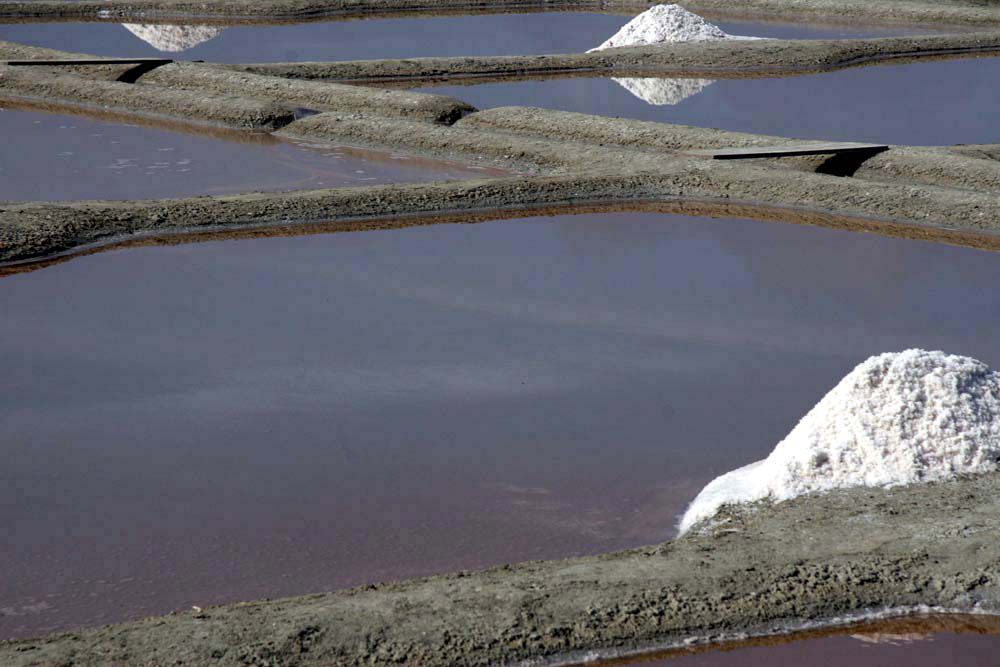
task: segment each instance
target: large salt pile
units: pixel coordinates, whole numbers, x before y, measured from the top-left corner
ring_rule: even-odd
[[[699,41],[729,39],[734,38],[699,16],[686,10],[678,5],[657,5],[638,15],[624,26],[614,35],[599,46],[587,52],[592,52],[609,48],[689,41]]]
[[[609,48],[667,43],[673,42],[730,39],[746,39],[729,35],[713,24],[677,5],[657,5],[635,17],[601,45],[588,52],[593,52]],[[637,97],[652,105],[674,105],[696,94],[714,82],[711,79],[666,78],[612,78],[617,83]]]
[[[164,52],[180,52],[191,48],[216,37],[224,31],[225,27],[219,27],[200,25],[160,25],[138,24],[121,24],[129,31],[158,50]]]
[[[961,473],[978,473],[1000,470],[1000,374],[973,358],[915,349],[873,356],[856,367],[809,412],[767,458],[716,478],[699,493],[680,521],[681,534],[701,520],[713,516],[722,505],[768,499],[780,501],[808,493],[855,486],[890,486],[945,479]]]

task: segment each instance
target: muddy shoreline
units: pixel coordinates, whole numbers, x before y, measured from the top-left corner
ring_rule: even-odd
[[[115,249],[261,238],[282,238],[310,235],[399,229],[420,226],[446,224],[473,224],[521,219],[525,217],[596,213],[641,212],[722,218],[749,218],[764,221],[806,225],[946,244],[1000,253],[1000,233],[975,233],[925,226],[912,226],[889,220],[842,216],[801,208],[778,208],[732,201],[716,202],[685,197],[665,198],[627,203],[570,201],[542,206],[523,205],[446,213],[411,214],[392,217],[378,216],[350,218],[316,223],[300,222],[207,226],[201,228],[183,227],[168,231],[152,230],[107,237],[48,256],[44,259],[28,259],[0,264],[0,277],[39,270],[77,258]]]
[[[383,664],[468,665],[571,663],[585,651],[608,657],[643,653],[694,637],[705,643],[739,635],[763,636],[872,611],[930,606],[959,612],[1000,613],[1000,475],[990,474],[943,483],[884,489],[854,489],[798,499],[772,506],[765,504],[732,508],[684,537],[660,545],[592,557],[526,563],[288,599],[237,604],[37,639],[0,643],[0,660],[13,666],[65,664],[86,665],[124,664],[139,659],[146,665],[204,664],[227,665],[253,664],[340,665]]]
[[[842,161],[827,158],[742,161],[738,164],[684,156],[683,151],[698,148],[796,143],[785,138],[517,107],[478,111],[458,98],[308,80],[364,76],[420,77],[445,75],[452,65],[481,70],[482,62],[505,59],[415,59],[409,60],[224,67],[197,63],[169,63],[124,82],[129,66],[85,67],[0,67],[0,99],[158,123],[252,132],[335,146],[392,151],[503,170],[518,174],[472,181],[145,201],[85,202],[0,202],[0,263],[42,260],[86,247],[121,242],[128,234],[170,234],[203,228],[367,221],[371,225],[390,225],[399,218],[557,206],[581,203],[627,207],[631,202],[686,199],[719,206],[733,202],[743,207],[797,211],[899,227],[898,234],[920,227],[929,235],[982,237],[1000,232],[1000,164],[990,146],[945,148],[895,146],[884,152]],[[763,63],[813,62],[813,67],[840,65],[873,57],[906,58],[964,50],[1000,49],[1000,33],[905,38],[808,42],[776,40],[755,43],[743,54],[724,42],[617,50],[617,55],[568,55],[565,59],[606,58],[614,67],[646,62],[670,63],[670,67],[738,58],[737,71],[752,72]],[[77,56],[0,41],[0,58],[31,59]]]
[[[426,85],[430,82],[472,82],[516,78],[547,78],[576,75],[599,76],[637,76],[735,78],[760,78],[766,76],[789,76],[820,73],[855,67],[967,57],[996,56],[1000,53],[1000,31],[962,34],[843,40],[763,40],[756,42],[706,41],[611,49],[595,53],[476,57],[446,57],[334,62],[263,63],[221,66],[229,69],[294,79],[310,79],[401,87]]]

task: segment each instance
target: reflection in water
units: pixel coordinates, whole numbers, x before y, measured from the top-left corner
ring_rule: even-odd
[[[583,52],[615,32],[628,18],[611,14],[576,12],[529,13],[433,17],[423,14],[407,18],[389,18],[342,21],[333,20],[281,25],[232,25],[216,37],[187,47],[185,58],[232,63],[288,61],[322,61],[439,56],[476,56]],[[161,47],[174,42],[174,37],[146,45],[115,23],[59,23],[29,23],[0,25],[0,39],[73,52],[116,57],[161,55]],[[797,25],[720,23],[728,33],[804,39],[873,36],[913,33],[909,28],[837,28]],[[143,25],[143,39],[149,30]]]
[[[688,98],[699,93],[714,82],[715,80],[690,78],[612,78],[612,80],[640,99],[651,105],[659,106],[666,105],[675,105]]]
[[[596,115],[699,126],[793,138],[847,141],[862,141],[908,145],[948,145],[960,143],[997,143],[1000,102],[1000,56],[877,66],[782,78],[722,79],[668,105],[653,105],[647,97],[608,78],[584,77],[468,85],[433,86],[422,91],[455,96],[481,109],[514,105],[541,107]]]
[[[17,613],[0,616],[0,637],[13,637],[237,600],[310,593],[375,581],[538,558],[564,557],[662,541],[672,535],[676,516],[705,483],[740,460],[761,459],[838,379],[869,354],[908,347],[945,348],[1000,365],[1000,342],[992,333],[1000,301],[998,256],[982,251],[792,225],[639,213],[566,216],[501,223],[219,242],[111,251],[0,280],[0,348],[6,390],[0,395],[0,522],[15,539],[0,542],[0,600]]]
[[[197,25],[128,24],[127,24],[122,24],[125,28],[157,50],[164,52],[180,52],[193,48],[218,36],[224,31],[224,27]]]

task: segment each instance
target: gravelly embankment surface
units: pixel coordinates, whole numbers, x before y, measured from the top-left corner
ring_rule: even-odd
[[[728,510],[716,521],[686,537],[660,545],[594,557],[530,563],[288,599],[228,606],[0,645],[0,662],[6,665],[233,665],[506,664],[596,650],[638,650],[694,637],[717,638],[740,633],[761,634],[881,608],[927,605],[955,610],[1000,612],[1000,475],[992,474],[958,481],[885,490],[858,489],[798,499],[774,506],[760,505]]]
[[[854,170],[854,179],[823,174],[824,162],[767,160],[725,162],[685,156],[677,151],[700,146],[774,144],[786,139],[526,108],[507,108],[475,113],[451,125],[357,112],[324,112],[286,124],[279,135],[310,141],[393,150],[517,170],[523,175],[460,182],[385,186],[131,202],[0,203],[0,262],[40,259],[90,244],[115,242],[139,233],[173,233],[200,228],[333,221],[366,221],[375,228],[395,218],[574,204],[615,203],[624,208],[639,200],[694,199],[709,203],[789,209],[790,216],[803,211],[880,222],[879,231],[904,235],[946,236],[961,232],[995,236],[1000,230],[1000,199],[997,195],[998,162],[985,155],[901,146],[840,169]],[[195,91],[166,89],[172,98],[195,99],[199,105],[217,105],[220,117],[241,110],[227,97],[214,97]],[[159,87],[115,84],[143,91],[139,102],[147,104]],[[78,79],[84,89],[111,83]],[[242,98],[251,108],[257,97]]]
[[[494,79],[539,78],[584,74],[595,76],[706,76],[716,78],[740,78],[813,73],[887,62],[904,62],[945,57],[1000,54],[1000,30],[987,32],[869,39],[833,40],[763,40],[757,41],[727,40],[671,43],[658,45],[609,49],[595,53],[535,55],[458,57],[433,57],[360,61],[273,63],[228,65],[233,69],[294,78],[368,82],[382,85],[415,86],[442,80],[470,83]]]

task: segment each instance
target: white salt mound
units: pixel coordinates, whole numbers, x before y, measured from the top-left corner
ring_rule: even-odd
[[[216,37],[223,32],[226,28],[211,26],[128,24],[122,24],[125,28],[157,50],[164,52],[180,52],[191,48]]]
[[[602,44],[587,52],[591,52],[609,48],[656,44],[672,42],[729,39],[734,38],[699,16],[686,10],[678,5],[657,5],[638,15]]]
[[[972,358],[913,349],[874,356],[859,365],[823,398],[776,447],[766,459],[717,477],[700,492],[680,520],[681,534],[700,521],[714,515],[722,505],[768,499],[779,502],[804,494],[856,486],[891,486],[946,479],[962,473],[979,473],[1000,470],[1000,374]]]
[[[645,77],[638,78],[611,78],[619,85],[623,87],[635,96],[652,105],[675,105],[688,98],[700,92],[715,81],[713,80],[694,78],[669,78],[665,79]]]

